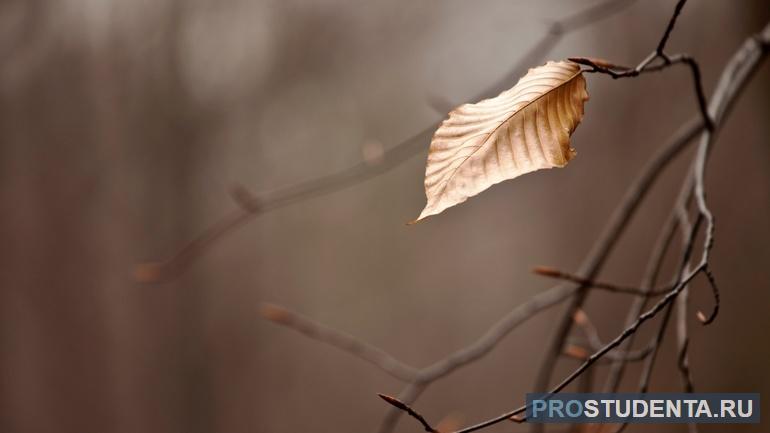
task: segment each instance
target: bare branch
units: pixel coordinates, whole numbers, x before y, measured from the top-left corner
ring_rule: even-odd
[[[670,220],[678,222],[682,235],[683,250],[692,252],[694,238],[698,230],[690,222],[687,213],[687,207],[692,195],[692,178],[688,178],[685,182],[677,201],[670,215]],[[657,356],[660,348],[675,304],[669,304],[662,319],[652,345],[653,349],[643,368],[639,383],[638,392],[643,393],[648,392],[649,384]],[[689,263],[690,254],[688,253],[684,258],[678,269],[677,280],[681,279],[683,274],[690,272]],[[689,288],[685,286],[676,300],[677,304],[685,304]],[[682,329],[677,329],[678,344],[682,345]],[[614,432],[619,433],[625,429],[627,423],[622,423]],[[682,354],[686,353],[686,341],[685,348],[680,348]],[[683,335],[686,339],[686,327]],[[671,228],[677,228],[675,223]]]
[[[674,239],[677,229],[681,229],[683,241],[693,229],[686,214],[686,209],[692,195],[692,177],[687,177],[674,206],[674,211],[670,213],[651,252],[641,285],[643,289],[649,290],[656,285],[666,256]],[[625,368],[625,363],[622,359],[613,363],[608,374],[604,389],[605,392],[616,392]],[[634,322],[647,303],[647,298],[636,298],[627,315],[626,326]],[[632,345],[634,337],[633,334],[628,340],[626,348]]]
[[[701,78],[700,70],[696,60],[685,54],[670,56],[665,53],[665,48],[679,16],[687,0],[678,0],[673,13],[661,38],[655,50],[652,52],[633,69],[620,67],[605,61],[598,62],[593,59],[584,57],[570,58],[575,62],[593,68],[585,72],[596,72],[610,75],[613,79],[635,77],[646,72],[660,71],[672,65],[681,63],[688,66],[692,74],[694,89],[700,111],[704,121],[705,128],[710,131],[714,128],[713,120],[709,113]],[[657,60],[661,61],[657,64],[652,64]]]
[[[561,285],[552,288],[539,294],[515,308],[495,324],[483,335],[479,339],[462,349],[424,369],[422,373],[422,378],[427,381],[433,381],[447,375],[457,369],[482,357],[488,353],[511,331],[538,313],[559,303],[573,295],[576,290],[572,287]]]
[[[578,310],[574,317],[575,324],[579,326],[587,338],[593,352],[600,350],[605,344],[600,337],[597,329],[590,320],[587,314],[582,310]],[[650,346],[644,349],[636,351],[630,351],[626,352],[621,350],[615,350],[607,354],[604,358],[609,361],[615,360],[634,361],[644,360],[650,354],[654,347],[654,342]],[[588,358],[591,353],[587,353],[581,357],[583,361]]]
[[[360,340],[350,335],[330,328],[277,305],[264,304],[261,309],[261,315],[267,319],[301,333],[310,338],[326,343],[360,358],[378,367],[397,379],[407,382],[415,381],[418,377],[418,370],[396,359],[384,351]]]
[[[715,319],[718,314],[719,310],[720,302],[720,293],[714,277],[711,271],[709,266],[705,266],[703,271],[706,276],[710,286],[712,290],[713,297],[715,302],[711,312],[708,317],[703,313],[699,311],[697,312],[697,316],[700,321],[703,325],[707,325],[712,323]]]
[[[676,303],[677,311],[677,327],[676,325],[677,334],[678,356],[677,365],[680,372],[683,384],[683,390],[689,393],[694,391],[694,387],[689,366],[688,354],[689,340],[687,324],[688,310],[687,306],[688,300],[689,290],[684,290]]]
[[[635,362],[643,360],[652,352],[652,346],[644,349],[630,352],[624,352],[616,350],[613,351],[604,356],[599,362],[604,361],[608,363],[612,361],[621,360],[628,362]],[[567,344],[563,353],[564,355],[584,362],[590,355],[592,353],[603,347],[605,343],[595,344],[592,343],[590,349],[573,344]]]
[[[641,288],[625,286],[621,286],[609,283],[591,280],[572,274],[564,272],[554,268],[540,266],[533,269],[533,273],[546,277],[563,280],[575,283],[585,288],[599,289],[613,293],[632,294],[632,295],[649,297],[664,294],[671,290],[671,287],[655,290],[648,290]]]
[[[517,306],[491,327],[481,337],[464,348],[431,365],[420,370],[417,380],[408,386],[399,397],[401,401],[411,404],[419,395],[430,384],[479,359],[487,354],[496,347],[503,338],[520,325],[544,310],[560,303],[574,294],[577,289],[564,285],[558,285],[537,295],[526,302]],[[398,412],[389,412],[382,424],[379,432],[384,433],[390,432],[395,426],[397,419]]]
[[[673,303],[670,303],[666,308],[655,336],[652,353],[646,360],[640,381],[639,390],[640,393],[644,393],[648,392],[649,384],[654,366],[657,359],[657,355],[662,344],[665,333],[668,328],[668,324],[673,310]]]
[[[501,340],[517,327],[540,312],[558,304],[575,293],[575,289],[565,285],[558,285],[537,295],[514,309],[496,323],[478,339],[464,348],[433,364],[419,370],[402,363],[380,349],[367,344],[343,332],[337,331],[281,307],[269,304],[263,306],[262,315],[273,322],[293,329],[312,339],[324,342],[361,358],[373,364],[395,377],[409,383],[399,396],[397,400],[410,404],[433,382],[446,376],[458,369],[479,359],[487,354],[498,345]],[[398,418],[399,411],[390,411],[381,424],[380,433],[386,433],[392,431]]]
[[[420,152],[424,151],[423,143],[429,140],[436,126],[432,125],[390,149],[386,150],[379,164],[375,165],[362,161],[351,167],[336,173],[300,183],[260,195],[248,194],[249,199],[245,201],[239,198],[247,195],[244,189],[240,190],[236,202],[240,207],[215,223],[182,248],[170,258],[161,262],[151,262],[138,265],[134,272],[137,281],[148,283],[166,281],[177,277],[195,260],[219,240],[259,215],[308,199],[335,192],[360,183],[389,171]],[[258,207],[243,204],[260,203]]]
[[[663,54],[668,40],[672,31],[673,31],[676,21],[682,10],[687,0],[678,0],[673,14],[669,21],[661,39],[656,49],[656,53],[659,55]]]
[[[688,55],[684,54],[679,54],[670,56],[653,52],[641,62],[635,68],[631,69],[616,66],[607,61],[594,59],[586,57],[571,57],[569,60],[592,68],[584,71],[588,73],[599,73],[609,75],[614,79],[629,78],[637,77],[643,74],[647,73],[660,71],[677,64],[683,64],[689,67],[691,73],[696,99],[707,130],[713,129],[713,120],[708,112],[708,107],[703,88],[699,65],[695,60]],[[656,59],[661,59],[662,63],[652,64]]]

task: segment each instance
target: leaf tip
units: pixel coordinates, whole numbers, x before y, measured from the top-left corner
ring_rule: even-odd
[[[406,223],[406,225],[410,226],[418,224],[423,222],[427,219],[437,214],[441,213],[445,209],[436,210],[432,203],[429,202],[417,218]]]

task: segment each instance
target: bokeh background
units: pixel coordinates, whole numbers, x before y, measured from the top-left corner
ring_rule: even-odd
[[[421,225],[404,226],[422,210],[425,151],[386,174],[339,192],[266,213],[216,244],[175,281],[142,285],[131,278],[134,264],[163,258],[236,206],[226,192],[236,182],[262,192],[339,170],[362,160],[362,149],[393,145],[441,118],[430,101],[462,102],[500,79],[547,30],[549,23],[596,2],[583,1],[462,0],[384,1],[319,0],[2,0],[0,10],[0,431],[8,433],[374,432],[386,408],[375,392],[396,394],[402,385],[368,364],[260,318],[259,303],[275,302],[369,341],[412,365],[425,366],[474,340],[507,311],[553,283],[529,273],[532,266],[546,264],[574,271],[605,223],[612,209],[647,158],[696,109],[687,70],[681,67],[623,82],[590,75],[586,118],[572,139],[579,156],[567,168],[533,174],[499,186]],[[721,316],[705,329],[692,320],[691,362],[697,391],[770,393],[770,121],[770,67],[766,63],[749,85],[720,136],[708,172],[709,198],[718,223],[713,269],[723,288]],[[555,307],[515,331],[491,355],[435,384],[416,405],[434,421],[450,414],[468,424],[517,406],[531,386],[561,309]],[[700,60],[708,94],[732,51],[770,18],[766,0],[690,0],[668,46],[672,52],[686,51]],[[647,0],[564,38],[546,57],[594,56],[634,65],[655,46],[675,1]],[[632,285],[639,281],[648,250],[667,213],[690,153],[668,170],[621,243],[602,278]],[[607,340],[620,330],[629,300],[619,295],[594,296],[587,310]],[[679,390],[672,333],[668,334],[652,384],[655,391]],[[693,310],[711,308],[706,285],[693,285]],[[686,431],[684,427],[636,427],[628,431]],[[763,425],[729,427],[729,431],[768,432]],[[398,432],[419,431],[413,420],[401,420]],[[635,387],[639,367],[632,367],[624,389]],[[562,361],[557,377],[575,367],[574,361]],[[526,427],[503,425],[490,431],[523,431]]]

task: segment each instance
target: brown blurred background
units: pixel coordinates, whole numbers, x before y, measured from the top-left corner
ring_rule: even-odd
[[[374,432],[386,408],[375,392],[397,393],[402,385],[365,362],[260,319],[257,308],[265,301],[278,303],[369,341],[416,366],[427,365],[475,339],[508,310],[552,284],[529,273],[533,265],[547,264],[574,271],[625,189],[654,149],[696,110],[688,73],[683,67],[622,82],[590,75],[587,115],[572,140],[580,155],[565,169],[534,174],[495,187],[471,201],[416,227],[403,226],[423,208],[424,152],[385,175],[334,194],[301,202],[265,215],[224,239],[174,282],[142,286],[131,279],[134,263],[163,258],[234,207],[226,191],[236,181],[261,192],[338,170],[360,161],[365,142],[393,145],[441,118],[427,103],[433,95],[458,104],[496,81],[542,36],[550,22],[593,3],[587,1],[461,0],[386,1],[318,0],[3,0],[0,4],[0,182],[0,433]],[[712,267],[722,286],[722,313],[707,329],[692,321],[691,362],[697,391],[770,393],[770,178],[769,67],[766,62],[745,92],[720,137],[708,173],[709,198],[718,223]],[[530,388],[561,309],[556,307],[516,330],[491,355],[429,388],[416,405],[434,421],[450,413],[469,424],[516,406]],[[668,46],[672,52],[686,51],[699,59],[709,95],[725,62],[742,41],[770,20],[767,0],[690,0]],[[653,48],[673,8],[674,0],[648,0],[565,38],[547,58],[588,55],[634,65]],[[688,158],[683,158],[667,173],[635,220],[602,278],[632,284],[639,280],[650,245],[668,210]],[[588,311],[607,340],[619,331],[630,299],[609,295],[594,297]],[[653,390],[676,391],[679,387],[670,332],[653,379]],[[701,281],[692,288],[693,309],[710,309],[708,289]],[[702,431],[768,432],[768,422],[755,426],[703,427]],[[628,431],[686,431],[683,425],[664,428],[636,427]],[[413,420],[401,420],[398,432],[419,431]],[[639,369],[634,366],[623,389],[634,389]],[[489,431],[524,431],[522,426],[503,425]],[[565,360],[556,377],[576,365]]]

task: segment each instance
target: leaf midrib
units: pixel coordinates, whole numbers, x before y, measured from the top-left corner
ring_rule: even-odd
[[[449,183],[453,178],[458,170],[463,166],[466,161],[484,148],[489,143],[490,139],[496,131],[510,120],[517,114],[521,112],[547,95],[556,90],[569,83],[583,73],[582,69],[577,69],[579,70],[563,82],[556,86],[555,86],[528,102],[523,106],[513,112],[508,116],[490,132],[488,133],[487,137],[478,148],[465,157],[462,161],[452,172],[447,178],[439,191],[438,196],[443,196]]]

